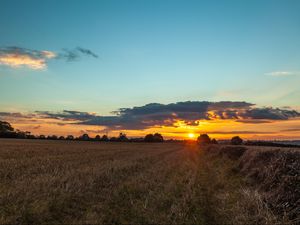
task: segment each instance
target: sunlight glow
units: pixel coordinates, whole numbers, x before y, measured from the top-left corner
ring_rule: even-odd
[[[195,134],[193,133],[189,133],[188,136],[190,139],[194,139],[195,138]]]

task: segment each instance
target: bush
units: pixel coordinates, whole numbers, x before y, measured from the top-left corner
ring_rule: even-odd
[[[118,141],[125,142],[129,141],[128,140],[128,139],[125,133],[120,133],[118,139]]]
[[[211,141],[211,144],[218,144],[218,142],[214,137]]]
[[[103,135],[101,139],[101,141],[105,141],[105,142],[109,141],[109,139],[107,135]]]
[[[95,141],[100,141],[101,139],[100,135],[96,135],[95,137]]]
[[[231,144],[234,145],[240,145],[244,142],[243,141],[239,136],[234,136],[231,140]]]
[[[153,134],[147,134],[144,139],[145,142],[154,142],[154,138]]]
[[[206,134],[202,134],[197,138],[197,142],[200,144],[211,144],[211,140],[209,136]]]
[[[145,142],[163,142],[164,140],[162,135],[158,133],[153,134],[155,135],[151,134],[147,134],[144,139]]]

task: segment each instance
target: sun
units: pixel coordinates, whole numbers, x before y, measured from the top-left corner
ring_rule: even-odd
[[[191,139],[194,139],[195,138],[195,134],[193,133],[188,133],[188,137]]]

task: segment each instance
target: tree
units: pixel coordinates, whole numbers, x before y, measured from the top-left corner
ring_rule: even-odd
[[[120,133],[118,139],[118,141],[124,142],[128,141],[128,139],[125,133]]]
[[[210,137],[206,134],[202,134],[197,138],[197,142],[200,144],[210,144],[211,142],[211,141]]]
[[[89,141],[90,139],[90,138],[88,134],[84,134],[79,138],[84,141]]]
[[[47,138],[47,139],[52,140],[57,140],[59,138],[55,135],[51,135],[50,137],[50,134]]]
[[[109,141],[109,139],[107,135],[103,135],[101,139],[101,141],[105,141],[105,142]]]
[[[66,138],[66,140],[74,140],[74,136],[72,135],[68,135]]]
[[[211,141],[211,144],[218,144],[218,142],[214,137]]]
[[[154,138],[153,134],[147,134],[144,139],[145,142],[154,142]]]
[[[0,133],[5,132],[13,132],[14,130],[14,129],[11,125],[10,123],[4,121],[0,121]]]
[[[61,136],[57,139],[61,140],[65,140],[65,137],[63,136]]]
[[[154,142],[163,142],[164,141],[163,137],[160,133],[156,133],[152,136],[154,137]]]
[[[7,138],[17,138],[17,132],[15,132],[13,127],[7,122],[3,121],[0,121],[0,137]]]
[[[95,137],[95,141],[100,141],[101,139],[100,135],[96,135]]]
[[[163,142],[164,140],[162,135],[158,133],[153,134],[155,135],[151,134],[147,134],[144,139],[145,142]]]
[[[234,145],[240,145],[244,142],[243,141],[239,136],[234,136],[231,140],[231,144]]]
[[[118,138],[116,137],[111,137],[109,140],[109,141],[114,142],[118,141]]]

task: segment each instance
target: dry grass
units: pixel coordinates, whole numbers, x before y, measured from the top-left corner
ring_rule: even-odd
[[[164,143],[156,144],[134,143],[104,143],[80,142],[25,140],[0,140],[0,224],[151,224],[264,224],[273,224],[278,222],[277,218],[272,213],[264,202],[259,191],[248,187],[246,181],[240,174],[233,170],[237,165],[238,161],[224,156],[216,157],[205,153],[199,146],[192,144]]]

